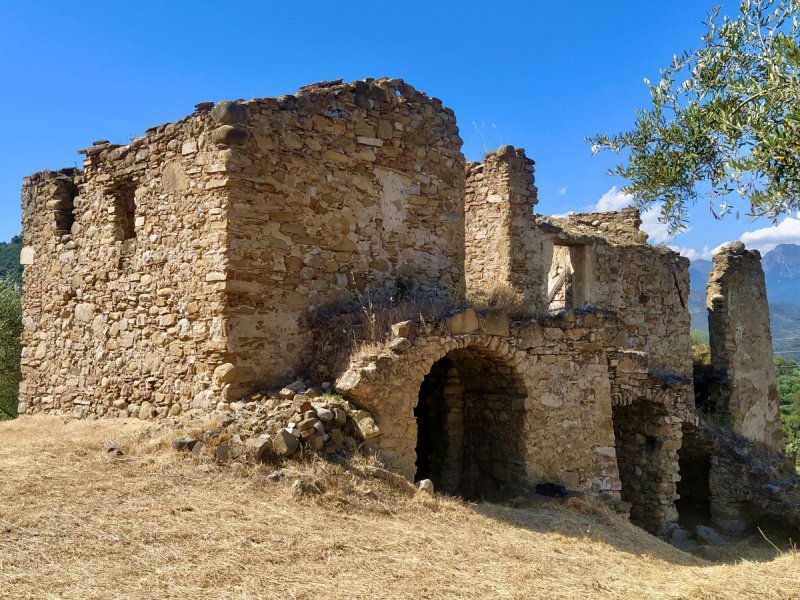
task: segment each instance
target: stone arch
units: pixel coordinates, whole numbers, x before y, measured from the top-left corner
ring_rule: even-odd
[[[434,361],[421,381],[414,406],[415,428],[415,479],[431,478],[438,490],[468,498],[493,498],[511,493],[526,476],[524,436],[526,385],[515,364],[506,353],[497,351],[503,345],[474,343],[468,344],[459,343]]]
[[[463,334],[417,336],[411,346],[399,353],[385,352],[365,357],[352,365],[336,382],[337,391],[374,415],[380,427],[380,437],[374,442],[385,464],[410,479],[416,478],[418,468],[416,455],[418,427],[415,411],[419,401],[419,393],[426,378],[435,364],[451,353],[456,353],[452,358],[465,358],[459,351],[480,355],[515,378],[519,390],[525,389],[524,370],[520,368],[517,353],[511,344],[512,338],[476,332]],[[524,391],[516,401],[516,407],[524,407]],[[472,393],[472,389],[464,391]]]

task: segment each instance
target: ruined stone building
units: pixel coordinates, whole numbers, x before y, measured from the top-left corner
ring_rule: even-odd
[[[326,356],[315,342],[314,314],[348,309],[366,298],[411,298],[439,308],[437,314],[396,326],[381,346],[355,352],[338,368],[327,367],[339,393],[375,414],[381,433],[376,442],[385,465],[411,478],[430,477],[441,490],[470,497],[490,496],[507,486],[545,480],[604,497],[652,532],[675,520],[681,472],[692,473],[682,496],[720,503],[735,467],[702,466],[724,450],[702,433],[693,391],[688,308],[688,260],[665,248],[648,246],[637,211],[572,215],[565,219],[538,217],[532,163],[522,150],[505,145],[480,163],[466,163],[453,111],[398,79],[308,85],[293,96],[198,105],[194,113],[178,122],[157,126],[125,146],[98,141],[86,150],[83,171],[40,172],[25,179],[23,193],[24,330],[20,412],[47,412],[88,417],[136,415],[151,418],[208,409],[325,369]],[[710,295],[715,363],[724,374],[716,380],[714,414],[725,414],[732,432],[776,451],[781,444],[773,381],[767,383],[769,336],[762,277],[756,255],[735,247],[718,257]],[[742,523],[740,501],[709,505],[722,521]]]

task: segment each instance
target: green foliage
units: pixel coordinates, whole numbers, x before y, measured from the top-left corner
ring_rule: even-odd
[[[9,279],[19,287],[22,283],[22,275],[23,269],[20,263],[20,253],[22,245],[19,236],[13,236],[11,243],[0,242],[0,279]]]
[[[693,363],[703,365],[711,365],[711,350],[708,341],[708,334],[698,330],[691,331],[691,347]]]
[[[11,279],[0,280],[0,419],[14,418],[17,414],[18,388],[21,377],[20,370],[20,336],[22,329],[22,321],[19,288]]]
[[[652,107],[637,111],[634,129],[613,136],[599,135],[589,139],[594,154],[600,150],[629,151],[628,159],[611,172],[631,181],[622,191],[632,194],[640,209],[660,202],[662,218],[674,232],[686,227],[688,207],[698,199],[698,186],[708,190],[709,210],[718,218],[735,210],[726,198],[735,193],[749,201],[749,214],[773,219],[800,208],[800,69],[800,48],[798,43],[800,0],[741,0],[739,14],[734,18],[720,18],[719,7],[711,12],[700,48],[674,57],[671,65],[661,71],[661,78],[655,85],[646,80],[651,95]]]
[[[782,358],[775,358],[776,375],[783,427],[785,433],[787,452],[794,453],[800,452],[800,366],[793,360],[786,360]]]

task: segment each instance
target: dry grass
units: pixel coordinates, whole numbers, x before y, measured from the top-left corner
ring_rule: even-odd
[[[171,451],[166,430],[137,421],[76,422],[50,417],[30,417],[0,424],[0,598],[550,598],[626,598],[759,599],[800,597],[800,558],[791,552],[769,561],[714,565],[679,552],[611,514],[576,500],[570,506],[548,505],[525,509],[466,503],[437,497],[423,502],[394,490],[384,482],[346,474],[343,467],[316,462],[299,467],[297,472],[321,489],[322,495],[293,495],[291,476],[276,484],[267,481],[268,467],[219,467],[207,460]],[[104,449],[110,441],[126,451],[122,458],[111,458]]]

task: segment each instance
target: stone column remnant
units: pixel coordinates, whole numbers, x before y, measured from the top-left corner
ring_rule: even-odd
[[[534,184],[534,162],[526,156],[524,150],[503,145],[496,151],[487,155],[483,163],[471,163],[467,168],[465,207],[465,233],[467,294],[471,299],[499,306],[508,306],[515,303],[531,311],[539,311],[545,309],[546,276],[552,253],[552,242],[538,232],[532,208],[537,204],[537,190]]]
[[[723,246],[713,257],[713,268],[707,286],[707,306],[713,367],[723,373],[726,379],[716,406],[717,413],[730,416],[730,424],[734,432],[754,441],[762,442],[774,450],[781,450],[784,442],[781,426],[773,359],[772,342],[764,273],[761,266],[761,257],[758,251],[748,251],[740,241]]]

